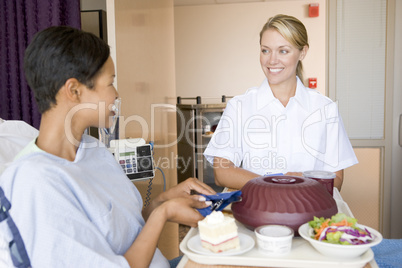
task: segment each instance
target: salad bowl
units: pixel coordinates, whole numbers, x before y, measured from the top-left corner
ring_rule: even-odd
[[[367,229],[375,239],[366,244],[350,245],[334,244],[322,241],[317,240],[311,237],[314,235],[313,228],[309,226],[309,223],[305,223],[299,227],[299,234],[302,238],[306,240],[319,252],[324,255],[328,257],[348,259],[354,258],[358,257],[364,253],[372,247],[379,244],[383,240],[381,233],[372,228],[359,224],[356,225],[362,229]]]

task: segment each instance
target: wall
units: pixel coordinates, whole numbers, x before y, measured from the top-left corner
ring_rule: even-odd
[[[132,0],[107,1],[108,22],[114,22],[115,26],[113,30],[108,30],[109,37],[112,53],[116,62],[117,82],[117,88],[122,101],[122,115],[120,123],[120,134],[121,138],[131,137],[136,138],[143,137],[147,142],[154,141],[155,145],[155,162],[162,170],[166,177],[166,189],[177,184],[177,173],[173,156],[177,155],[177,149],[175,145],[168,145],[176,140],[176,113],[170,107],[174,107],[176,94],[175,87],[174,41],[173,20],[173,0],[156,0],[150,1]],[[160,240],[159,247],[168,259],[179,256],[178,241],[178,224],[168,223],[165,228]],[[163,191],[163,174],[158,170],[152,184],[151,199]],[[135,183],[145,201],[149,181]],[[155,108],[156,104],[164,104]],[[109,17],[114,14],[114,19]]]
[[[320,15],[316,18],[308,18],[308,5],[312,1],[302,1],[273,1],[253,3],[189,6],[175,6],[174,13],[176,64],[176,73],[177,95],[185,97],[203,96],[202,97],[213,97],[205,102],[216,102],[223,95],[236,95],[244,93],[247,88],[259,85],[265,77],[259,63],[259,32],[269,17],[279,13],[291,15],[300,19],[305,25],[309,34],[310,50],[303,62],[305,73],[305,78],[312,77],[318,77],[318,90],[325,95],[326,75],[326,0],[313,1],[320,4]]]
[[[380,230],[380,190],[381,186],[380,177],[381,170],[380,166],[381,160],[381,148],[355,148],[355,154],[359,161],[359,163],[345,170],[344,177],[344,181],[341,192],[342,197],[348,205],[353,213],[354,217],[358,219],[359,223],[369,226],[377,230]]]

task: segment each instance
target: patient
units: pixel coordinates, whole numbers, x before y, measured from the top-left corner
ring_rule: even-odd
[[[139,192],[126,176],[114,158],[98,140],[82,133],[89,127],[110,127],[113,112],[109,109],[119,95],[114,87],[115,70],[108,45],[96,36],[65,26],[47,28],[35,36],[25,52],[24,67],[27,80],[34,93],[37,104],[42,116],[38,137],[30,142],[17,158],[4,172],[0,178],[0,184],[12,205],[10,212],[20,231],[33,267],[169,267],[169,263],[157,248],[157,243],[165,223],[169,221],[194,226],[204,217],[194,208],[203,208],[211,205],[202,196],[190,195],[191,189],[206,195],[215,193],[211,188],[195,179],[191,178],[159,195],[142,211],[143,203]]]

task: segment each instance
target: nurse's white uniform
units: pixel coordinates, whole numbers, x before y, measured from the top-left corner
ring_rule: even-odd
[[[228,159],[238,166],[260,175],[264,175],[273,173],[302,172],[308,170],[322,170],[334,172],[344,169],[358,162],[345,130],[337,106],[333,101],[314,90],[305,87],[298,77],[295,96],[290,99],[286,107],[274,97],[266,78],[259,88],[250,88],[245,94],[235,97],[229,101],[216,130],[204,153],[206,160],[212,164],[215,156]]]

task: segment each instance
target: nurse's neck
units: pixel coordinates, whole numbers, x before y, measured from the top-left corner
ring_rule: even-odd
[[[286,107],[291,97],[295,96],[297,84],[293,85],[285,84],[275,84],[277,85],[270,84],[271,89],[274,96],[276,98],[281,102],[284,107]]]

